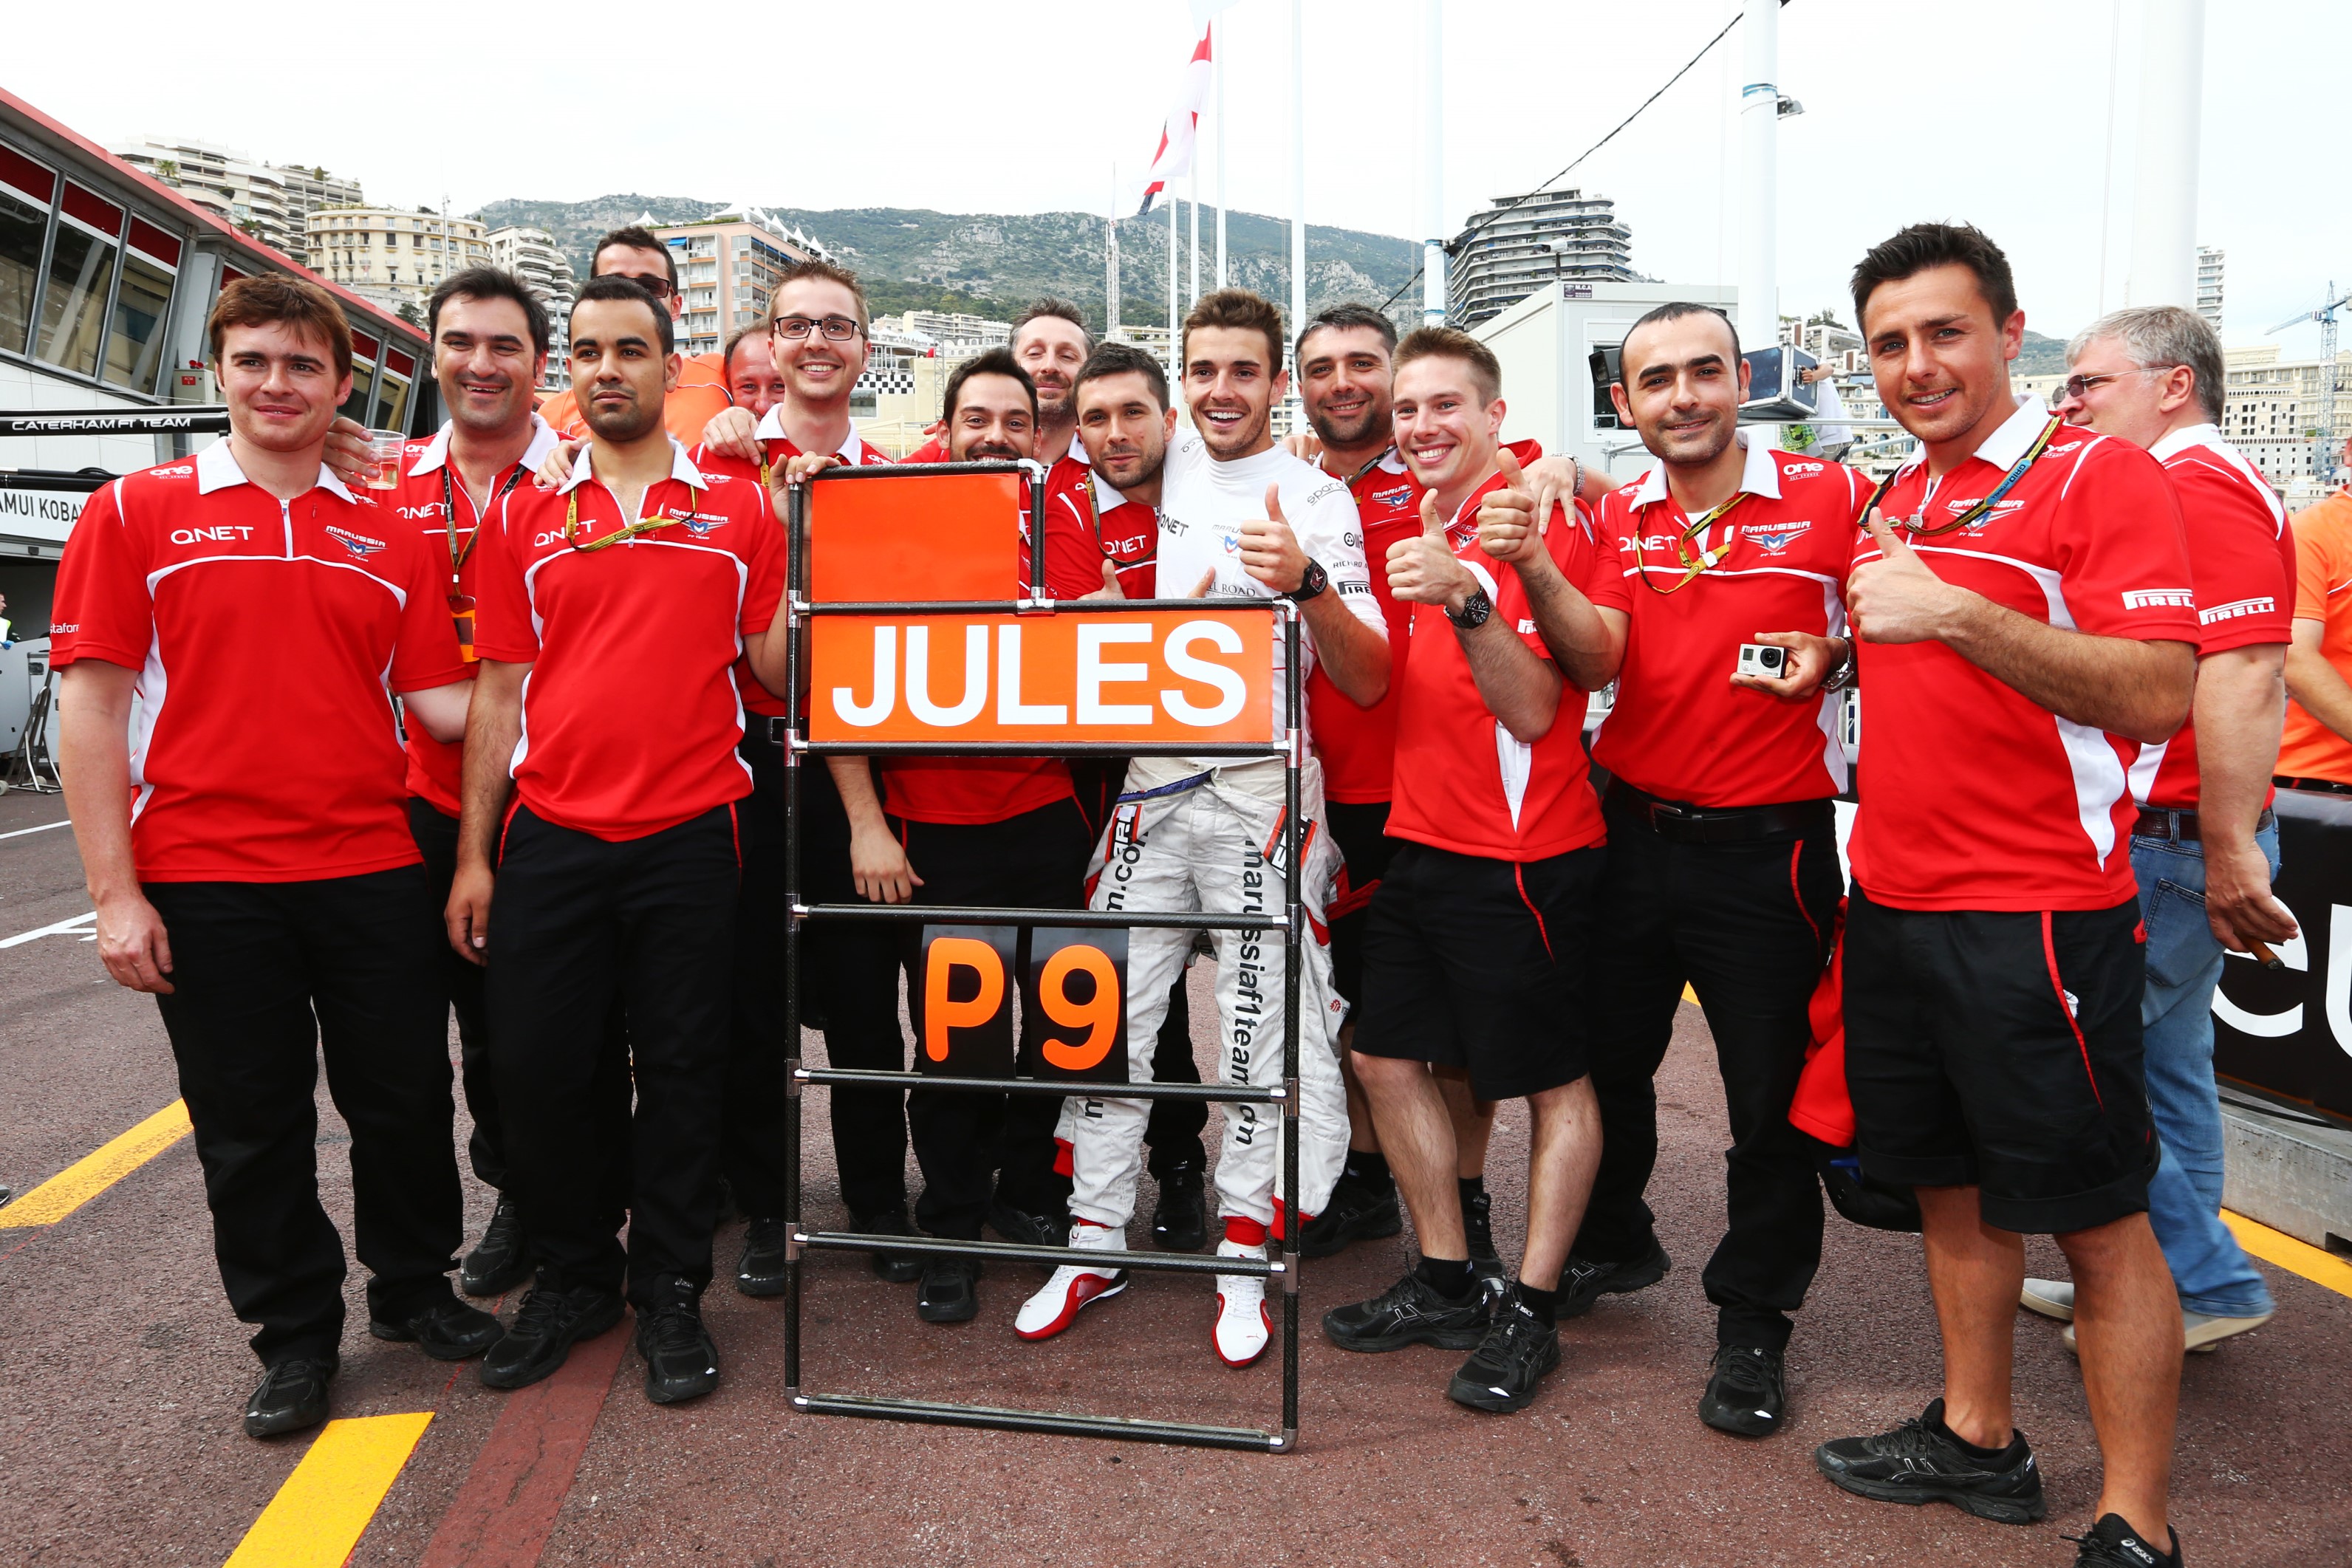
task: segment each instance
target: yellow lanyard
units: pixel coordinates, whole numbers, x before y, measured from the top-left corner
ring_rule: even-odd
[[[1933,528],[1924,527],[1925,491],[1919,507],[1911,517],[1895,520],[1916,538],[1936,538],[1958,530],[1984,517],[2010,492],[2050,444],[2063,421],[2053,415],[2023,455],[2011,467],[1999,486],[1991,492],[1949,521]],[[1899,468],[1880,484],[1863,510],[1864,518],[1877,508],[1905,470]]]
[[[582,543],[577,537],[579,528],[578,486],[574,487],[567,500],[567,517],[562,537],[566,544],[577,553],[589,553],[606,549],[617,543],[678,524],[686,519],[677,516],[654,516],[625,525],[613,534]],[[699,493],[689,485],[690,510],[700,507]]]
[[[1704,540],[1705,532],[1747,498],[1748,493],[1743,489],[1689,525],[1674,539],[1677,554],[1685,570],[1683,576],[1671,587],[1660,588],[1649,579],[1643,559],[1642,531],[1637,523],[1633,540],[1638,578],[1654,592],[1664,595],[1677,591],[1727,557],[1735,536],[1727,536],[1721,545],[1710,550],[1702,542],[1696,557],[1689,547],[1694,538]]]

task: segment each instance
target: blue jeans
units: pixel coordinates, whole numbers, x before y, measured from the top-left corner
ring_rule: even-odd
[[[2273,1311],[2273,1301],[2260,1273],[2220,1218],[2224,1167],[2221,1124],[2213,1067],[2212,998],[2222,971],[2225,949],[2210,930],[2204,898],[2206,868],[2200,843],[2135,836],[2131,856],[2147,931],[2147,982],[2142,1009],[2146,1083],[2152,1120],[2161,1140],[2161,1163],[2149,1188],[2149,1217],[2186,1311],[2225,1317],[2262,1316]],[[2256,835],[2275,875],[2280,862],[2275,826]]]

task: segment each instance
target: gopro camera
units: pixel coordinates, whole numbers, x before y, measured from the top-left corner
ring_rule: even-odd
[[[1739,646],[1738,659],[1738,674],[1769,679],[1780,679],[1787,674],[1788,650],[1777,645],[1744,643]]]

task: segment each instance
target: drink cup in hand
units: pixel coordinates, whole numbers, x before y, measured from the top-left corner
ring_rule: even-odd
[[[371,429],[367,434],[369,454],[373,465],[365,486],[374,490],[391,490],[398,487],[404,437],[401,432]]]

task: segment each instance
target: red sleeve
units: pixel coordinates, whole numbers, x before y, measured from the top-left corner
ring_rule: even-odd
[[[2095,635],[2199,643],[2200,637],[2194,604],[2194,586],[2178,499],[2161,466],[2145,450],[2107,436],[2087,445],[2066,477],[2052,538],[2064,609],[2077,629]]]
[[[2293,617],[2326,622],[2329,608],[2329,597],[2335,580],[2341,576],[2336,531],[2326,528],[2327,515],[2324,508],[2314,508],[2298,515],[2294,528],[2297,561]]]
[[[52,663],[60,668],[88,657],[137,670],[143,668],[153,640],[152,601],[145,580],[143,541],[133,541],[121,508],[121,493],[129,479],[119,479],[89,497],[69,536],[59,570],[52,612]]]
[[[1045,567],[1047,592],[1055,599],[1075,599],[1102,590],[1102,565],[1107,558],[1092,538],[1083,510],[1088,505],[1083,494],[1062,488],[1049,496],[1045,525]]]
[[[740,612],[740,630],[745,637],[765,633],[774,620],[785,584],[788,545],[784,532],[774,518],[766,490],[755,484],[746,486],[752,497],[747,504],[753,515],[751,549],[745,558],[748,570]]]
[[[2282,555],[2281,535],[2286,531],[2263,497],[2256,495],[2242,476],[2193,450],[2167,465],[2179,504],[2189,555],[2200,629],[2200,651],[2202,655],[2248,646],[2290,642],[2292,634],[2293,587],[2291,555]]]
[[[439,546],[425,547],[420,535],[411,533],[408,572],[390,676],[391,690],[401,694],[441,686],[469,678],[472,672],[460,653],[448,600],[449,583],[433,558]]]
[[[1555,551],[1564,573],[1597,607],[1631,612],[1633,591],[1616,546],[1615,529],[1605,529],[1591,507],[1579,501],[1572,517],[1557,511],[1547,538],[1565,537],[1572,554],[1565,557]]]
[[[480,657],[506,663],[531,663],[539,657],[540,646],[522,579],[522,552],[516,549],[511,532],[517,526],[528,528],[534,513],[540,509],[538,491],[530,489],[520,518],[515,516],[516,502],[526,497],[520,489],[501,500],[495,527],[485,527],[477,551],[477,651]]]

